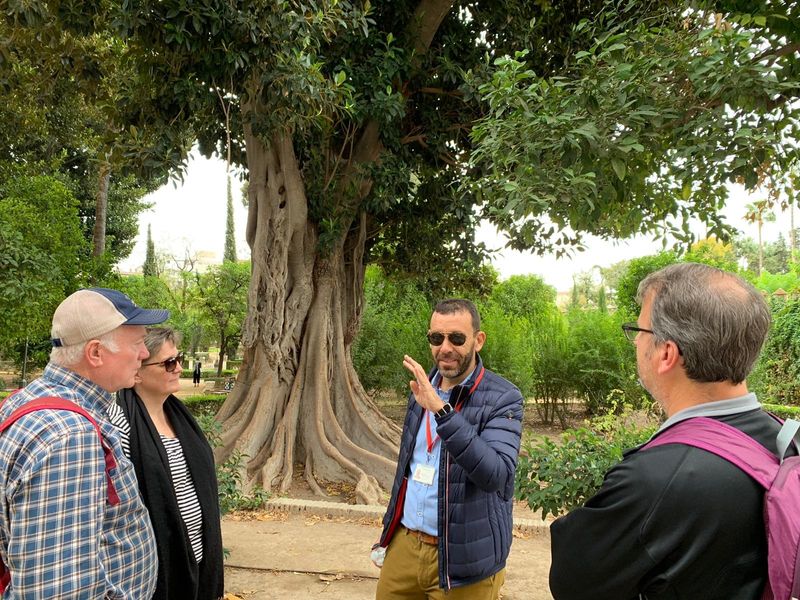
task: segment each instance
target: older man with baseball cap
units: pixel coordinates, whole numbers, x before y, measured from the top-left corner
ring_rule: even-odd
[[[0,410],[0,580],[0,591],[5,590],[4,598],[151,598],[156,585],[157,557],[150,519],[139,497],[134,470],[121,449],[117,431],[108,421],[107,409],[114,403],[112,392],[133,385],[136,372],[148,355],[143,340],[146,326],[161,323],[170,316],[167,310],[142,309],[117,290],[90,288],[77,291],[65,299],[55,311],[52,324],[52,353],[42,376],[6,400]]]

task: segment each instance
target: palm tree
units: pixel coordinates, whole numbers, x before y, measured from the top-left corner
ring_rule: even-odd
[[[774,212],[771,211],[772,205],[765,200],[759,200],[746,206],[747,213],[743,216],[748,222],[757,224],[758,232],[758,275],[761,275],[763,268],[763,250],[762,227],[765,222],[775,222],[776,218]]]

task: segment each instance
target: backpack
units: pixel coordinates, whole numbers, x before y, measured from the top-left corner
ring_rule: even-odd
[[[107,502],[113,506],[119,504],[120,500],[109,472],[117,466],[112,449],[108,445],[102,436],[99,426],[89,413],[76,404],[68,400],[56,397],[42,397],[28,402],[17,409],[4,421],[0,425],[0,435],[21,417],[35,411],[52,409],[70,411],[81,415],[90,421],[98,435],[104,454],[107,485]],[[0,595],[4,594],[11,580],[11,574],[4,562],[0,558]]]
[[[759,483],[765,490],[763,516],[767,541],[768,581],[761,600],[800,600],[800,503],[800,455],[783,458],[800,426],[800,422],[789,419],[785,422],[777,437],[778,458],[755,440],[738,429],[721,421],[706,417],[696,417],[677,423],[644,445],[642,449],[668,444],[683,444],[703,449],[729,461]]]

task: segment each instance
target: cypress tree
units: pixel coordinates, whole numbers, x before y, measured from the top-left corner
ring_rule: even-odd
[[[158,268],[155,255],[155,249],[151,234],[151,226],[148,224],[147,240],[146,255],[142,270],[144,276],[147,277],[149,276],[158,277]]]
[[[227,210],[226,229],[223,262],[237,262],[234,228],[233,199],[232,198],[231,179],[229,174],[227,181]]]

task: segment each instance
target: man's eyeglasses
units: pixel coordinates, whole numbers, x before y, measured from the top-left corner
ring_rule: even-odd
[[[443,344],[445,339],[448,339],[451,345],[456,347],[464,345],[467,339],[467,335],[460,332],[447,333],[447,334],[439,332],[429,332],[427,335],[427,339],[430,345],[435,346],[439,346]]]
[[[639,332],[654,334],[652,330],[639,327],[636,323],[626,323],[621,325],[621,327],[627,339],[631,342],[635,342],[636,337]]]
[[[174,372],[178,365],[184,362],[185,358],[185,354],[181,352],[177,355],[159,362],[148,363],[144,363],[140,366],[150,366],[154,365],[163,366],[166,372],[170,373]]]

